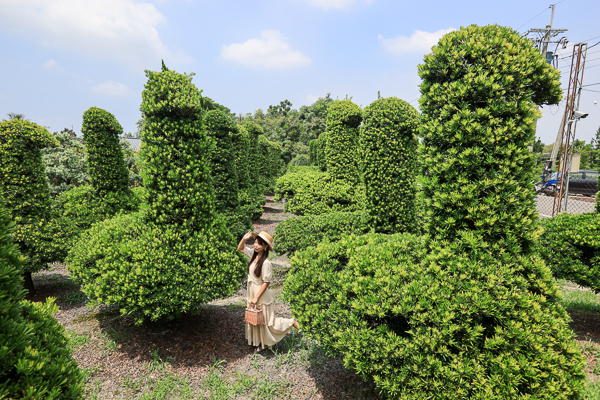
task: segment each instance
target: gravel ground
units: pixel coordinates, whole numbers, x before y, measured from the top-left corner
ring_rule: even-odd
[[[61,310],[54,317],[67,329],[76,360],[89,376],[86,397],[92,399],[131,399],[202,398],[212,393],[214,398],[260,399],[378,399],[373,385],[365,383],[353,372],[345,369],[340,359],[327,357],[317,344],[303,337],[302,333],[295,330],[272,349],[255,354],[244,337],[245,281],[236,293],[226,299],[218,299],[175,321],[144,324],[136,327],[128,316],[121,316],[116,308],[103,306],[92,308],[85,305],[86,299],[69,275],[64,265],[55,263],[51,269],[33,275],[37,293],[32,300],[41,301],[54,296]],[[274,254],[272,260],[277,280],[272,283],[277,316],[291,317],[289,306],[281,300],[282,283],[289,268],[289,259]],[[273,236],[276,225],[293,214],[283,212],[283,204],[274,202],[268,196],[263,217],[254,223],[255,232],[264,230]],[[247,384],[246,390],[240,390],[234,395],[224,393],[244,381],[242,377],[254,381]],[[158,394],[168,381],[174,390]]]

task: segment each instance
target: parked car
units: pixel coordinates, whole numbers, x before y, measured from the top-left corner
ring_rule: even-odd
[[[597,186],[598,177],[599,173],[594,170],[580,170],[578,173],[569,173],[569,187],[568,185],[569,194],[579,194],[589,196],[595,195],[598,191]],[[560,190],[559,180],[561,179],[562,172],[555,172],[551,173],[547,173],[540,176],[541,180],[535,184],[536,193],[554,196],[556,191]]]

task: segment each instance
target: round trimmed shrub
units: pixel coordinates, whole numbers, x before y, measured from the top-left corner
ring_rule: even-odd
[[[295,172],[289,173],[279,178],[277,183],[276,194],[274,200],[277,201],[283,198],[288,199],[283,208],[287,211],[299,215],[318,215],[338,211],[345,211],[350,212],[364,209],[365,197],[364,186],[332,179],[330,175],[316,170],[312,167],[306,166],[291,167],[299,169]]]
[[[330,104],[328,108],[327,121],[326,158],[327,170],[331,175],[333,179],[345,181],[351,183],[358,183],[360,176],[360,163],[358,151],[359,131],[359,127],[362,121],[362,111],[358,106],[349,100],[339,100]]]
[[[539,240],[539,253],[545,260],[546,264],[550,267],[555,278],[566,279],[592,289],[597,293],[600,292],[600,215],[596,213],[576,214],[562,213],[554,217],[541,219],[541,223],[544,231]]]
[[[304,154],[300,154],[293,158],[290,162],[289,166],[309,166],[310,164],[309,157],[308,157]]]
[[[276,227],[274,240],[275,244],[274,249],[278,255],[287,253],[290,256],[311,246],[315,246],[323,241],[332,242],[339,240],[346,236],[367,233],[371,231],[363,210],[352,212],[335,212],[319,215],[310,215],[286,219]]]
[[[425,62],[419,66],[419,74],[422,79],[420,105],[424,117],[421,132],[425,143],[424,165],[425,171],[424,188],[427,205],[427,231],[436,238],[453,241],[461,231],[472,231],[484,237],[498,249],[530,249],[539,233],[538,216],[534,202],[534,193],[529,182],[535,163],[535,155],[526,147],[535,140],[535,122],[541,115],[534,105],[557,104],[562,94],[558,73],[529,41],[512,29],[493,25],[481,27],[473,25],[445,35],[425,58]]]
[[[40,227],[44,225],[49,217],[51,201],[49,194],[49,188],[41,153],[41,149],[58,145],[58,141],[44,128],[34,123],[24,120],[15,119],[0,122],[0,194],[5,198],[7,210],[11,218],[16,224],[14,239],[20,250],[29,259],[23,269],[25,280],[25,286],[31,295],[35,293],[31,274],[45,268],[48,262],[56,261],[45,256],[49,253],[45,250],[52,244],[45,241],[38,241],[43,237],[40,233]]]
[[[364,176],[366,200],[365,208],[371,226],[378,232],[384,233],[417,232],[416,207],[415,203],[416,177],[417,134],[420,118],[416,109],[406,102],[395,97],[378,99],[365,109],[360,141],[362,169]]]
[[[242,255],[235,250],[235,243],[223,220],[216,214],[214,193],[210,172],[211,144],[202,125],[201,100],[200,91],[192,84],[190,75],[176,73],[163,67],[163,72],[146,71],[148,81],[142,94],[143,101],[141,107],[145,122],[141,132],[143,167],[142,173],[148,202],[141,212],[128,215],[122,215],[95,225],[83,235],[70,252],[67,260],[72,276],[81,283],[81,289],[93,302],[118,305],[122,313],[131,313],[138,324],[148,319],[172,318],[214,298],[229,296],[237,289],[246,272]]]
[[[582,359],[566,321],[569,317],[559,303],[559,295],[549,270],[540,258],[533,256],[517,256],[507,253],[492,256],[485,241],[468,235],[448,247],[441,247],[438,242],[425,243],[422,238],[408,234],[370,234],[362,236],[351,236],[334,243],[323,243],[295,254],[284,287],[284,297],[289,303],[305,334],[324,345],[330,355],[342,355],[346,367],[353,369],[366,380],[373,381],[381,394],[390,399],[421,399],[425,398],[456,399],[579,399],[585,383]]]
[[[58,310],[51,297],[46,303],[32,303],[23,301],[25,292],[22,288],[22,269],[25,264],[25,260],[14,243],[12,237],[15,227],[4,207],[3,201],[0,197],[0,398],[15,399],[19,398],[34,399],[78,399],[83,395],[83,377],[68,348],[67,341],[64,335],[64,329],[53,316]]]

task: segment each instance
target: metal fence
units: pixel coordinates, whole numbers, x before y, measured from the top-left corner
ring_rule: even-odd
[[[551,217],[559,212],[566,212],[576,214],[591,212],[595,211],[597,196],[597,185],[588,179],[580,179],[577,174],[572,173],[569,180],[568,191],[568,195],[564,194],[562,198],[558,198],[559,192],[557,189],[554,193],[539,193],[537,196],[536,207],[541,217]]]

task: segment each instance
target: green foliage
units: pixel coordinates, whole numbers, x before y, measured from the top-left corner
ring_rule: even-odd
[[[331,355],[342,355],[345,366],[354,370],[365,379],[372,380],[386,398],[415,400],[424,398],[455,399],[578,399],[585,386],[582,358],[567,323],[569,317],[559,303],[559,293],[545,264],[535,256],[517,256],[507,253],[492,256],[487,242],[467,233],[449,247],[441,247],[438,242],[424,243],[422,238],[408,234],[371,234],[362,236],[351,236],[334,243],[322,243],[298,253],[292,259],[292,268],[286,279],[283,293],[306,336],[321,343]]]
[[[129,173],[125,165],[119,140],[119,136],[123,133],[122,127],[111,113],[96,107],[90,107],[83,115],[82,131],[88,155],[88,167],[90,175],[90,182],[100,197],[104,197],[107,193],[121,193],[125,194],[129,192]]]
[[[41,149],[51,146],[57,146],[58,142],[46,129],[34,123],[20,119],[14,119],[0,122],[0,195],[4,196],[6,203],[6,207],[12,220],[16,223],[17,228],[14,234],[14,238],[22,253],[28,257],[28,262],[24,269],[25,273],[33,273],[45,267],[47,263],[55,260],[44,258],[45,253],[39,250],[48,244],[36,241],[40,235],[40,228],[48,220],[51,201],[49,195],[49,188],[42,160]]]
[[[316,246],[322,242],[334,242],[353,234],[362,234],[370,232],[370,228],[365,217],[365,214],[363,210],[352,212],[335,212],[319,215],[312,215],[290,218],[282,222],[276,227],[274,240],[275,244],[274,250],[278,254],[283,254],[287,253],[290,256],[311,246]]]
[[[349,100],[339,100],[329,104],[327,119],[327,127],[326,154],[327,170],[334,179],[344,181],[355,184],[359,182],[360,176],[360,163],[358,150],[359,132],[359,126],[362,120],[362,112],[360,108]]]
[[[118,216],[94,225],[82,235],[69,254],[67,261],[73,278],[81,283],[81,289],[93,302],[118,305],[123,313],[131,313],[138,324],[145,319],[156,320],[176,316],[215,298],[228,296],[236,290],[245,273],[243,256],[235,251],[235,243],[222,218],[218,217],[215,210],[215,198],[210,171],[213,146],[202,126],[201,100],[200,91],[192,84],[190,75],[180,74],[163,68],[162,72],[146,71],[148,81],[142,94],[143,101],[141,107],[145,121],[142,131],[142,172],[147,203],[139,213]]]
[[[353,184],[345,181],[335,180],[327,173],[319,172],[315,167],[301,166],[296,166],[297,171],[286,174],[278,179],[275,194],[275,201],[285,198],[289,198],[284,207],[286,211],[299,215],[317,215],[340,211],[350,212],[364,209],[365,199],[364,186]]]
[[[417,146],[418,142],[417,135],[420,119],[418,112],[409,104],[395,97],[378,99],[365,109],[360,142],[360,152],[366,191],[366,208],[369,224],[378,232],[384,233],[417,232],[415,186]]]
[[[81,139],[77,137],[74,131],[65,128],[60,132],[53,133],[59,144],[57,147],[48,147],[41,150],[42,158],[49,184],[50,192],[50,196],[54,198],[61,193],[83,184],[89,182],[90,178],[87,169],[85,145]]]
[[[274,193],[276,184],[277,178],[283,174],[285,165],[284,165],[282,157],[282,150],[280,145],[276,142],[268,141],[267,144],[268,147],[267,152],[267,160],[269,167],[269,174],[267,184],[267,193],[271,194]]]
[[[545,259],[546,263],[551,269],[555,278],[569,280],[586,287],[593,289],[596,293],[600,292],[600,215],[596,213],[574,214],[563,213],[552,218],[546,218],[541,220],[544,232],[539,241],[539,254]]]
[[[62,326],[52,316],[59,310],[51,298],[45,303],[32,303],[23,301],[25,293],[22,289],[22,269],[25,259],[20,253],[11,236],[15,229],[15,225],[10,219],[0,198],[0,398],[55,399],[75,399],[81,397],[83,390],[83,377],[69,351]]]
[[[132,188],[138,187],[142,185],[141,166],[139,160],[139,151],[134,151],[130,143],[125,139],[127,135],[123,135],[120,139],[120,143],[125,165],[128,171],[129,177],[129,187]]]
[[[419,73],[422,79],[420,104],[424,119],[421,130],[425,145],[424,164],[425,172],[424,187],[427,204],[427,231],[436,238],[451,241],[464,230],[477,232],[498,249],[521,247],[526,252],[538,235],[537,216],[530,181],[534,166],[534,154],[529,152],[527,145],[533,144],[535,121],[541,114],[534,105],[557,104],[561,97],[559,72],[550,66],[529,41],[512,29],[493,25],[482,27],[473,25],[445,35],[425,58],[425,63],[419,66]]]
[[[318,155],[319,145],[320,144],[318,139],[314,139],[309,142],[309,165],[319,165]]]

